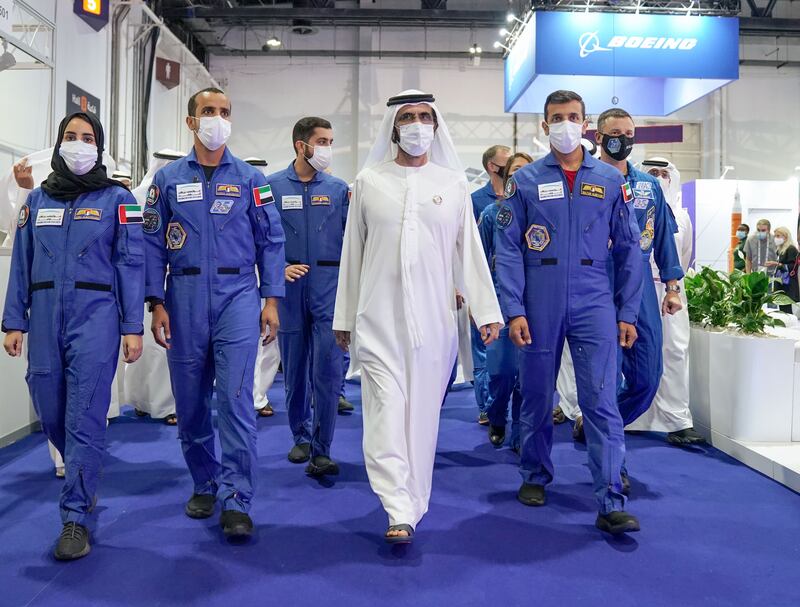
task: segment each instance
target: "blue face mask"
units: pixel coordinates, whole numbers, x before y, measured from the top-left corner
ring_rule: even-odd
[[[736,235],[739,240],[743,240],[746,238],[747,234],[745,231],[741,231],[741,230],[736,232]]]
[[[768,234],[767,232],[759,231],[758,234],[758,239],[761,240],[766,240],[768,236]]]

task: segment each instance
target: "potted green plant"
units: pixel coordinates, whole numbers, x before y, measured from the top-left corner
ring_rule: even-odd
[[[767,314],[768,307],[792,303],[786,295],[772,290],[770,277],[760,272],[746,274],[738,270],[730,274],[707,267],[685,278],[689,314],[692,325],[690,347],[690,377],[691,405],[696,424],[709,429],[713,443],[714,435],[742,441],[787,442],[791,440],[794,382],[795,340],[767,335],[767,327],[783,326],[784,322]]]

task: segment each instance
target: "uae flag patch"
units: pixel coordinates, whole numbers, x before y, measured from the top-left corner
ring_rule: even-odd
[[[632,190],[630,184],[626,182],[621,188],[624,201],[626,204],[632,202],[634,198]]]
[[[262,206],[267,204],[274,203],[274,197],[271,190],[271,186],[267,184],[263,186],[255,188],[253,190],[254,203],[258,207]]]
[[[140,224],[144,222],[143,213],[140,205],[136,204],[132,205],[119,205],[118,210],[119,224],[133,224],[138,223]]]

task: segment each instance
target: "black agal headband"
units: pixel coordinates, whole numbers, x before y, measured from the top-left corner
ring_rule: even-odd
[[[408,105],[422,103],[431,103],[435,102],[435,97],[431,94],[420,93],[418,94],[400,95],[392,97],[388,100],[387,107],[390,107],[398,105]]]

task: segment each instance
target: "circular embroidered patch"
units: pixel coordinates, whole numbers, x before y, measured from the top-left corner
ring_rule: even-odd
[[[498,212],[496,220],[497,222],[497,226],[501,229],[506,229],[511,223],[513,219],[512,209],[508,206],[504,204]]]
[[[162,223],[160,213],[156,210],[148,207],[143,213],[143,232],[150,234],[157,232],[160,228]]]
[[[504,191],[505,197],[506,199],[514,196],[517,190],[517,186],[516,182],[513,177],[510,177],[506,183]]]
[[[30,207],[26,204],[20,208],[18,215],[17,227],[21,228],[25,226],[29,218],[30,214]]]
[[[157,185],[151,184],[148,190],[146,200],[146,205],[151,206],[155,205],[160,195],[160,191]]]

